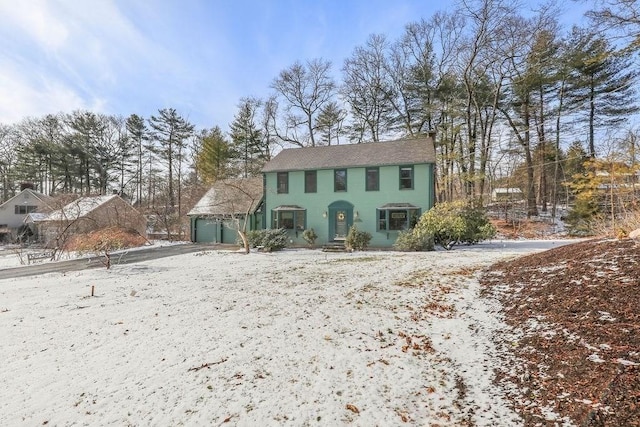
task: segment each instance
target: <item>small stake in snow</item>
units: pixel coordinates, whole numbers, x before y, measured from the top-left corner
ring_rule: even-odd
[[[91,287],[91,297],[94,297],[94,293],[95,287],[93,284]]]

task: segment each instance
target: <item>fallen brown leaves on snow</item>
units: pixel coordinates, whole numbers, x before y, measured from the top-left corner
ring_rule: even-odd
[[[355,405],[351,404],[347,404],[346,407],[346,409],[351,411],[352,412],[356,414],[359,414],[360,411],[359,410]]]
[[[505,308],[505,321],[524,335],[510,343],[501,343],[513,353],[517,361],[513,369],[504,368],[498,376],[501,381],[515,385],[511,394],[514,405],[524,418],[526,426],[549,424],[541,408],[550,408],[562,417],[569,417],[576,425],[593,426],[640,426],[640,245],[631,240],[594,240],[563,246],[547,251],[494,265],[483,277],[484,293],[499,299]]]

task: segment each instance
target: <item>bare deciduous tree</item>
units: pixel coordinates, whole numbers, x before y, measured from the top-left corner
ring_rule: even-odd
[[[365,141],[380,141],[391,125],[393,107],[390,101],[391,89],[387,73],[386,58],[389,47],[385,35],[370,35],[364,47],[356,47],[351,56],[345,60],[342,70],[343,82],[340,91],[342,96],[349,107],[351,122],[349,129],[350,138],[354,141],[359,143]]]
[[[302,146],[316,146],[317,117],[322,107],[332,99],[335,94],[336,85],[331,75],[331,63],[322,59],[313,59],[304,64],[297,62],[281,72],[271,85],[278,97],[282,101],[283,127],[279,127],[274,123],[273,129],[281,142]]]
[[[2,200],[7,200],[15,187],[15,165],[17,158],[17,154],[16,150],[18,145],[18,141],[16,137],[13,128],[7,125],[0,124],[0,183],[2,186]]]
[[[636,51],[640,50],[640,4],[635,0],[597,0],[595,3],[595,9],[588,11],[587,14],[597,26],[599,30],[603,30],[609,32],[609,36],[612,37],[625,40],[626,44],[623,50],[630,51]]]

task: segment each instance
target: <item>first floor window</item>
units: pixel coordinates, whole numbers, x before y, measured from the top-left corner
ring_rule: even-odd
[[[382,207],[377,209],[377,216],[378,220],[377,229],[379,231],[392,231],[407,230],[414,227],[418,221],[420,214],[420,209],[414,206],[399,206]]]
[[[272,211],[272,228],[283,228],[289,230],[303,231],[305,228],[305,217],[306,211],[302,208],[293,210],[279,209],[277,208]]]
[[[378,224],[377,229],[380,230],[387,230],[387,210],[383,209],[379,209],[377,210],[378,216],[377,214],[378,220]]]
[[[389,230],[404,230],[409,228],[408,216],[408,211],[404,210],[388,210],[389,218]]]

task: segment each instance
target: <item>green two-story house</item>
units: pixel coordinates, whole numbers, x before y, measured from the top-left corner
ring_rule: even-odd
[[[372,234],[371,247],[390,247],[395,241],[399,232],[412,226],[422,214],[433,206],[435,189],[434,184],[435,149],[431,136],[421,138],[361,144],[284,149],[263,167],[264,181],[264,222],[267,228],[286,228],[294,244],[305,244],[301,232],[312,227],[318,236],[316,243],[321,245],[344,241],[351,226],[355,224],[358,229]]]

